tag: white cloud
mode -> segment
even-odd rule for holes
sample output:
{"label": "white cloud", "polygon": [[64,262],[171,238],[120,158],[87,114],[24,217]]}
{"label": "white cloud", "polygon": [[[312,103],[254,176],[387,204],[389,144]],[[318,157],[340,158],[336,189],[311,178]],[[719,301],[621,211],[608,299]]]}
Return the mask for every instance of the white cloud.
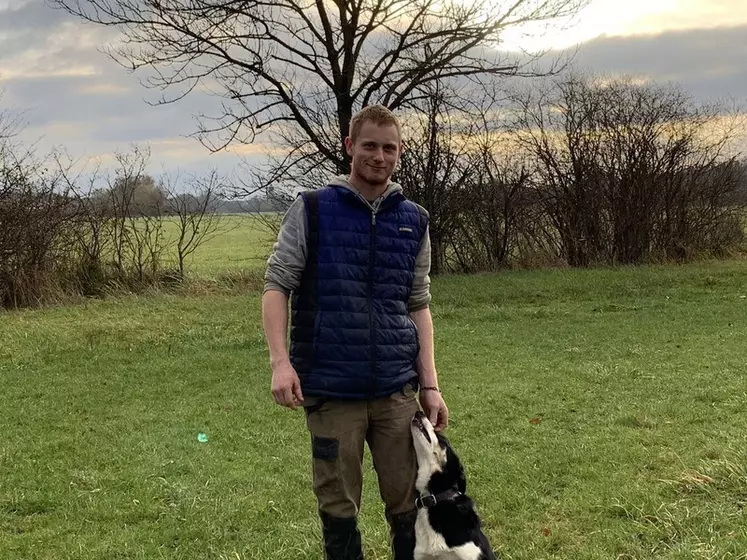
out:
{"label": "white cloud", "polygon": [[598,37],[627,37],[635,35],[658,34],[665,32],[740,25],[747,23],[747,11],[744,0],[593,0],[588,6],[570,21],[560,22],[553,27],[529,25],[509,30],[503,35],[504,48],[514,49],[519,47],[532,51],[567,48]]}

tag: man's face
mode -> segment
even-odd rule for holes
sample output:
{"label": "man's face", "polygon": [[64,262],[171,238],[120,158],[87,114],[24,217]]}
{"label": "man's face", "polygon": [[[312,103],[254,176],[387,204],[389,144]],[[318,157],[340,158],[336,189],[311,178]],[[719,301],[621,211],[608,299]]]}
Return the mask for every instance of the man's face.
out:
{"label": "man's face", "polygon": [[354,144],[349,137],[345,139],[345,143],[348,155],[352,157],[352,174],[369,185],[375,187],[387,184],[389,179],[393,173],[401,153],[401,142],[396,125],[380,126],[370,121],[365,121]]}

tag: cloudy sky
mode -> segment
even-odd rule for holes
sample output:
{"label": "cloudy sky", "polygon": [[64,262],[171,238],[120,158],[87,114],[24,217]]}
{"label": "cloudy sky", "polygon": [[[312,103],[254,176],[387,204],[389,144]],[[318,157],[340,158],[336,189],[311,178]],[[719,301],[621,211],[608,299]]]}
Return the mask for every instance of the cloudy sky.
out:
{"label": "cloudy sky", "polygon": [[[99,51],[112,37],[112,30],[86,25],[45,5],[44,0],[0,0],[0,111],[10,108],[22,112],[26,127],[22,135],[23,141],[34,142],[42,152],[61,145],[75,158],[102,158],[105,163],[116,150],[126,150],[131,143],[150,144],[155,168],[199,172],[213,166],[227,172],[234,168],[239,159],[235,153],[210,154],[200,143],[187,136],[196,129],[195,115],[202,111],[209,111],[215,100],[194,95],[177,104],[153,107],[145,101],[156,101],[156,93],[141,86],[137,75],[131,75]],[[747,105],[747,0],[592,0],[591,4],[563,29],[543,33],[538,38],[536,29],[511,30],[504,35],[505,46],[530,49],[551,48],[560,50],[581,45],[576,61],[581,68],[607,74],[633,74],[663,81],[677,81],[701,100],[728,98]]]}

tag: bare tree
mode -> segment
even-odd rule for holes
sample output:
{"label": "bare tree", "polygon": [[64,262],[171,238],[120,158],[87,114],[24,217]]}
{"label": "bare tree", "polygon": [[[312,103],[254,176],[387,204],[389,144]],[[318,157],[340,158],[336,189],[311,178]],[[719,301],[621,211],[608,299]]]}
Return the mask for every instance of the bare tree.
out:
{"label": "bare tree", "polygon": [[110,215],[105,206],[103,196],[95,194],[95,185],[100,175],[101,164],[97,162],[84,179],[83,171],[76,171],[67,157],[59,153],[54,156],[55,167],[60,176],[65,189],[75,206],[74,225],[70,230],[70,237],[75,249],[77,259],[69,265],[70,280],[76,284],[75,290],[86,296],[100,295],[106,282],[105,260],[111,250]]}
{"label": "bare tree", "polygon": [[734,203],[747,206],[747,160],[741,159],[737,164],[737,168],[736,170],[738,186],[736,190]]}
{"label": "bare tree", "polygon": [[719,107],[697,105],[691,97],[675,86],[640,84],[630,79],[607,80],[596,77],[569,76],[544,89],[536,89],[518,99],[520,107],[516,124],[518,145],[533,156],[535,163],[532,176],[539,202],[555,233],[562,258],[575,267],[602,263],[636,263],[659,258],[684,258],[697,251],[718,252],[744,234],[734,224],[743,211],[736,202],[741,167],[735,162],[739,154],[729,150],[730,143],[744,126],[744,119],[732,118]]}
{"label": "bare tree", "polygon": [[186,260],[200,245],[214,237],[225,232],[228,218],[223,218],[218,214],[217,209],[221,194],[225,188],[225,184],[215,170],[203,178],[191,178],[188,192],[179,192],[174,184],[163,187],[169,195],[168,213],[176,217],[178,228],[176,243],[177,259],[180,279],[184,277]]}
{"label": "bare tree", "polygon": [[[177,278],[163,267],[166,262],[179,262],[179,281],[184,276],[184,259],[212,236],[225,231],[225,224],[216,213],[220,182],[214,173],[203,179],[195,177],[186,188],[172,189],[183,198],[172,200],[164,185],[146,174],[149,152],[140,148],[115,155],[119,166],[111,172],[102,172],[100,164],[83,168],[60,151],[41,157],[7,138],[0,142],[0,307],[18,307],[47,303],[71,295],[97,296],[116,289],[139,290]],[[170,211],[176,208],[178,233],[172,236]],[[176,259],[169,251],[176,248]]]}
{"label": "bare tree", "polygon": [[531,221],[531,210],[535,203],[529,188],[529,173],[524,163],[506,152],[507,142],[486,132],[477,139],[477,147],[473,157],[473,167],[475,172],[460,196],[460,215],[464,217],[459,223],[459,230],[454,234],[452,257],[455,262],[453,268],[466,272],[493,270],[510,265],[522,237],[534,232],[535,228]]}
{"label": "bare tree", "polygon": [[142,244],[138,242],[137,221],[141,216],[135,205],[135,194],[139,186],[147,176],[146,171],[150,156],[150,150],[134,147],[130,153],[116,153],[117,167],[113,178],[107,178],[107,187],[93,195],[100,198],[100,203],[110,218],[114,263],[121,275],[125,276],[134,259],[135,265],[141,272],[141,280],[143,267]]}
{"label": "bare tree", "polygon": [[412,104],[411,118],[406,120],[405,147],[399,172],[395,177],[403,186],[408,197],[426,207],[430,214],[430,234],[432,246],[432,274],[438,274],[446,270],[465,272],[492,270],[508,265],[513,248],[518,245],[521,236],[527,236],[533,229],[530,223],[530,211],[535,206],[529,188],[529,173],[523,161],[513,156],[505,129],[506,125],[499,89],[484,87],[482,95],[472,99],[462,91],[454,90],[439,82],[431,85],[427,99]]}
{"label": "bare tree", "polygon": [[49,169],[47,160],[36,158],[35,153],[7,143],[0,146],[0,306],[14,307],[38,304],[42,299],[55,297],[57,277],[62,268],[61,264],[71,250],[67,234],[75,208],[65,190],[59,174]]}
{"label": "bare tree", "polygon": [[162,267],[162,258],[170,243],[165,231],[165,206],[160,205],[154,206],[149,205],[149,212],[140,214],[132,214],[128,216],[129,224],[127,241],[129,245],[128,251],[132,258],[138,280],[142,282],[157,280]]}
{"label": "bare tree", "polygon": [[[265,185],[349,170],[349,159],[343,145],[354,110],[377,101],[395,110],[427,95],[427,86],[437,81],[470,80],[535,73],[524,56],[524,64],[497,49],[504,30],[525,24],[558,22],[576,13],[590,0],[481,0],[469,3],[452,0],[271,0],[48,0],[51,4],[88,21],[121,29],[124,41],[108,51],[114,59],[130,70],[147,69],[145,85],[167,91],[160,103],[174,102],[197,90],[215,92],[224,99],[221,114],[203,117],[198,135],[210,149],[219,150],[234,142],[251,143],[263,132],[265,141],[280,153],[267,171]],[[250,191],[258,185],[247,184],[244,191]]]}
{"label": "bare tree", "polygon": [[436,275],[444,271],[448,248],[453,245],[451,237],[456,230],[464,215],[460,207],[461,192],[475,173],[470,157],[470,142],[475,132],[468,111],[471,107],[464,103],[454,106],[451,101],[454,97],[453,92],[438,81],[428,87],[428,97],[411,104],[415,117],[406,122],[405,145],[398,171],[394,177],[402,186],[409,198],[427,208],[430,215],[429,228],[432,252],[431,274]]}
{"label": "bare tree", "polygon": [[69,267],[74,270],[79,290],[86,295],[98,295],[112,282],[133,287],[157,283],[161,272],[163,254],[170,247],[164,226],[167,195],[146,171],[149,161],[150,153],[148,149],[134,146],[129,153],[120,152],[114,155],[118,166],[111,172],[103,173],[99,163],[84,174],[81,170],[74,172],[73,165],[58,156],[55,160],[58,173],[62,179],[69,198],[75,201],[76,210],[74,225],[70,230],[78,257],[70,259]]}
{"label": "bare tree", "polygon": [[[8,108],[0,110],[0,150],[4,150],[8,148],[8,143],[11,138],[17,135],[22,127],[21,118],[21,114]],[[4,93],[0,91],[0,99],[1,101]]]}

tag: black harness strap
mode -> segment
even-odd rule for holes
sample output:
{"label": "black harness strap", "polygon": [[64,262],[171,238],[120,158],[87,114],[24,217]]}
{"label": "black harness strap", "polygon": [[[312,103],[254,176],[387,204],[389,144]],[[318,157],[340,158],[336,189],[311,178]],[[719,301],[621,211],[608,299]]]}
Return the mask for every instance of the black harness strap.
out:
{"label": "black harness strap", "polygon": [[439,503],[453,500],[462,495],[462,493],[452,489],[451,489],[444,492],[436,494],[427,494],[416,498],[415,505],[417,509],[426,509],[434,506]]}

